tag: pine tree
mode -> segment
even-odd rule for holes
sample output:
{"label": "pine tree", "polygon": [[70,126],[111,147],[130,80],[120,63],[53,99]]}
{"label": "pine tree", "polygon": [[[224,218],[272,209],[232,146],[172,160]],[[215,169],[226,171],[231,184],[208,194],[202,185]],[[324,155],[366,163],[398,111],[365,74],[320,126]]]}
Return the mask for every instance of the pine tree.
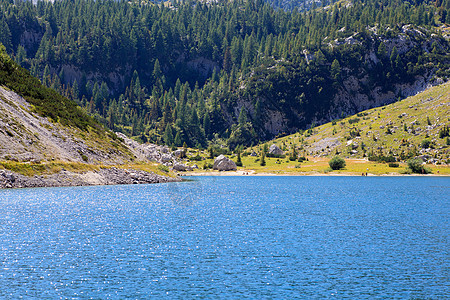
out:
{"label": "pine tree", "polygon": [[3,13],[0,19],[0,43],[4,45],[6,49],[7,52],[11,52],[12,50],[12,44],[11,39],[12,37],[10,29],[7,23]]}
{"label": "pine tree", "polygon": [[242,107],[240,111],[239,117],[238,119],[238,123],[241,127],[243,125],[247,122],[247,118],[246,111],[244,107]]}
{"label": "pine tree", "polygon": [[266,164],[265,157],[266,155],[264,151],[263,151],[261,155],[260,165],[263,166],[267,165]]}
{"label": "pine tree", "polygon": [[167,126],[166,126],[163,138],[165,144],[169,146],[172,146],[174,143],[173,135],[171,126],[169,125],[171,124],[167,124]]}
{"label": "pine tree", "polygon": [[176,147],[180,147],[182,146],[182,142],[180,130],[179,132],[178,129],[174,140],[174,144]]}
{"label": "pine tree", "polygon": [[241,150],[238,145],[237,150],[237,158],[236,165],[242,167],[243,165],[241,158]]}
{"label": "pine tree", "polygon": [[203,126],[205,133],[206,137],[209,138],[211,130],[211,122],[210,117],[208,112],[206,112],[203,119]]}
{"label": "pine tree", "polygon": [[341,69],[339,61],[336,59],[333,60],[331,67],[331,75],[335,81],[339,81],[341,77]]}

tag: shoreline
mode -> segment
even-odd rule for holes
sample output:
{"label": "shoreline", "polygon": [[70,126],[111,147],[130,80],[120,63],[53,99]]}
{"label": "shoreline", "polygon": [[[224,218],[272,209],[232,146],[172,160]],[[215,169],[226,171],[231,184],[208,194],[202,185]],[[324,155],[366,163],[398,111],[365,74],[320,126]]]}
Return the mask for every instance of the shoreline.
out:
{"label": "shoreline", "polygon": [[247,170],[243,171],[237,170],[239,171],[209,171],[195,172],[187,171],[189,172],[178,173],[177,175],[181,177],[192,176],[321,176],[350,177],[401,177],[405,176],[424,177],[450,177],[450,174],[405,174],[395,173],[379,174],[369,173],[365,176],[352,172],[336,173],[330,172],[326,173],[312,172],[303,172],[305,173],[297,172],[278,173],[264,172],[258,173],[253,170]]}
{"label": "shoreline", "polygon": [[26,176],[16,172],[0,169],[0,189],[34,188],[41,187],[64,187],[87,186],[113,185],[130,184],[147,184],[156,183],[179,182],[183,180],[180,176],[174,177],[159,175],[152,172],[148,172],[134,169],[121,169],[113,167],[114,168],[107,168],[91,171],[77,173],[65,170],[53,174],[45,175]]}
{"label": "shoreline", "polygon": [[[330,172],[326,173],[312,172],[288,172],[284,173],[278,172],[257,172],[253,170],[223,171],[203,171],[199,172],[191,171],[177,173],[177,177],[164,176],[149,172],[133,169],[120,169],[114,168],[103,169],[78,173],[65,170],[49,175],[43,175],[27,176],[11,171],[0,169],[0,189],[36,188],[41,187],[64,187],[87,186],[117,185],[128,184],[140,184],[163,183],[188,181],[183,177],[190,177],[213,176],[218,177],[222,176],[227,177],[244,176],[309,176],[324,177],[328,176],[337,177],[366,177],[359,174],[352,172],[346,172],[336,173]],[[367,177],[402,177],[406,176],[417,177],[450,177],[450,174],[405,174],[393,173],[381,174],[367,173]]]}

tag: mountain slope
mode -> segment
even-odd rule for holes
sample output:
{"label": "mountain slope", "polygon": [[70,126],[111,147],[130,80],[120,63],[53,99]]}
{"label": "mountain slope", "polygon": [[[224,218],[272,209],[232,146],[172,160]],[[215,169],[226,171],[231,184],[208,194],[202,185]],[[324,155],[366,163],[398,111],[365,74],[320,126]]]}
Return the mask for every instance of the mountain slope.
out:
{"label": "mountain slope", "polygon": [[227,141],[230,148],[272,138],[276,135],[292,132],[364,109],[395,101],[433,84],[445,81],[450,77],[449,44],[445,28],[448,1],[355,0],[347,1],[323,1],[313,9],[306,11],[275,9],[263,1],[177,1],[163,5],[151,5],[136,1],[104,1],[84,0],[29,3],[0,0],[6,12],[1,24],[11,32],[0,36],[17,61],[27,68],[47,86],[51,86],[77,102],[109,128],[154,143],[179,146],[183,145],[204,147],[218,138]]}
{"label": "mountain slope", "polygon": [[[91,117],[90,117],[73,102],[42,86],[39,81],[29,75],[27,71],[21,68],[6,55],[4,47],[0,44],[0,188],[24,187],[59,186],[150,183],[173,181],[180,181],[167,169],[158,168],[158,164],[149,162],[146,157],[126,146],[123,140],[110,131],[106,130]],[[137,164],[132,162],[138,158],[145,163]]]}
{"label": "mountain slope", "polygon": [[[412,157],[419,157],[431,164],[450,164],[450,137],[449,133],[450,123],[450,82],[445,84],[430,88],[419,94],[386,106],[372,109],[304,131],[272,141],[288,153],[292,153],[294,147],[300,156],[321,157],[331,157],[337,154],[349,158],[364,158],[375,161],[404,161]],[[249,150],[257,150],[258,146]]]}
{"label": "mountain slope", "polygon": [[73,162],[79,162],[120,164],[125,162],[129,162],[132,157],[131,152],[111,133],[99,130],[82,130],[76,127],[68,127],[33,112],[33,106],[16,93],[0,87],[0,159],[8,160],[37,162],[57,160]]}
{"label": "mountain slope", "polygon": [[[132,160],[132,155],[129,149],[119,141],[115,134],[104,130],[102,126],[84,112],[73,102],[61,96],[49,88],[43,87],[38,80],[30,76],[28,72],[13,62],[6,54],[4,47],[0,46],[0,69],[0,91],[0,159],[35,162],[57,160],[79,162],[120,164]],[[20,93],[23,97],[16,94]]]}

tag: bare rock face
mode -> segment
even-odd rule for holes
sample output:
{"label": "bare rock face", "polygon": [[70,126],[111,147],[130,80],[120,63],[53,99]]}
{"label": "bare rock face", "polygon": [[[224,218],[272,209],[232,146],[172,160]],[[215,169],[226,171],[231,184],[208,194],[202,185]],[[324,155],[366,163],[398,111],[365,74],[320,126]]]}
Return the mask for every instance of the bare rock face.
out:
{"label": "bare rock face", "polygon": [[237,166],[236,166],[235,162],[228,158],[223,155],[220,155],[215,159],[213,167],[214,170],[224,171],[228,171],[233,170],[233,171],[237,170]]}
{"label": "bare rock face", "polygon": [[173,157],[169,154],[162,154],[161,157],[160,161],[163,163],[171,162],[173,159]]}
{"label": "bare rock face", "polygon": [[179,149],[175,150],[172,154],[177,157],[181,157],[182,156],[184,151]]}
{"label": "bare rock face", "polygon": [[14,184],[16,179],[13,173],[7,171],[1,170],[0,171],[0,188],[12,188]]}
{"label": "bare rock face", "polygon": [[[171,153],[169,151],[168,147],[164,146],[161,146],[149,143],[145,144],[141,144],[129,138],[122,133],[116,132],[117,136],[124,141],[124,142],[136,157],[140,160],[147,160],[154,161],[159,163],[168,164],[172,164],[177,158]],[[176,151],[181,151],[180,149]]]}
{"label": "bare rock face", "polygon": [[273,155],[283,155],[284,153],[277,145],[273,144],[274,145],[271,145],[269,149],[269,153]]}

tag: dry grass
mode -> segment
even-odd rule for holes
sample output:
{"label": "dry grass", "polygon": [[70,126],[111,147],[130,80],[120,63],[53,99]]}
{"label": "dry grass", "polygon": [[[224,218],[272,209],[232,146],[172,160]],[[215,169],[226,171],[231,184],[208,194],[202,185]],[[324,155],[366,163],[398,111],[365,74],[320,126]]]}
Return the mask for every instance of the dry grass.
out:
{"label": "dry grass", "polygon": [[[265,158],[266,166],[260,166],[260,157],[242,156],[243,167],[238,167],[238,171],[251,171],[257,174],[269,174],[292,175],[312,175],[316,174],[339,175],[362,175],[362,173],[367,173],[371,175],[401,175],[405,173],[407,167],[405,163],[399,163],[399,167],[391,167],[386,163],[371,162],[365,159],[346,159],[346,167],[341,170],[331,170],[328,163],[331,158],[323,157],[306,157],[309,159],[301,163],[296,161],[292,162],[285,158]],[[450,166],[446,165],[427,165],[432,171],[432,175],[450,175]],[[210,170],[205,170],[202,168],[204,164],[213,164],[213,159],[207,159],[200,162],[196,162],[200,169],[190,172],[190,174],[203,173]],[[236,161],[236,156],[230,156],[230,158]]]}
{"label": "dry grass", "polygon": [[0,168],[12,171],[26,176],[45,175],[53,174],[65,170],[76,173],[81,173],[100,169],[101,166],[88,164],[69,162],[56,162],[36,163],[24,162],[6,161],[0,161]]}
{"label": "dry grass", "polygon": [[85,173],[85,172],[98,170],[102,168],[110,168],[115,167],[121,169],[129,169],[140,170],[154,173],[160,175],[172,177],[176,177],[176,174],[170,171],[166,172],[156,163],[139,163],[116,165],[103,165],[68,162],[54,162],[34,163],[26,162],[4,161],[0,161],[0,169],[3,169],[15,172],[25,176],[48,175],[58,173],[64,170],[76,173]]}
{"label": "dry grass", "polygon": [[[362,158],[374,154],[378,154],[399,156],[402,152],[406,154],[416,150],[444,162],[450,159],[450,148],[447,144],[447,137],[439,138],[439,131],[445,126],[450,126],[450,82],[445,84],[431,88],[417,95],[389,105],[368,110],[352,116],[313,128],[308,132],[301,132],[273,140],[267,144],[276,144],[282,149],[289,153],[294,145],[302,156],[331,157],[338,153],[342,156],[349,158]],[[425,139],[432,141],[432,149],[421,149],[420,144]],[[260,152],[263,146],[259,145],[246,150]],[[336,145],[331,145],[324,142],[325,139],[333,139]],[[357,136],[351,134],[355,132],[359,132]],[[350,151],[355,149],[356,153]]]}

